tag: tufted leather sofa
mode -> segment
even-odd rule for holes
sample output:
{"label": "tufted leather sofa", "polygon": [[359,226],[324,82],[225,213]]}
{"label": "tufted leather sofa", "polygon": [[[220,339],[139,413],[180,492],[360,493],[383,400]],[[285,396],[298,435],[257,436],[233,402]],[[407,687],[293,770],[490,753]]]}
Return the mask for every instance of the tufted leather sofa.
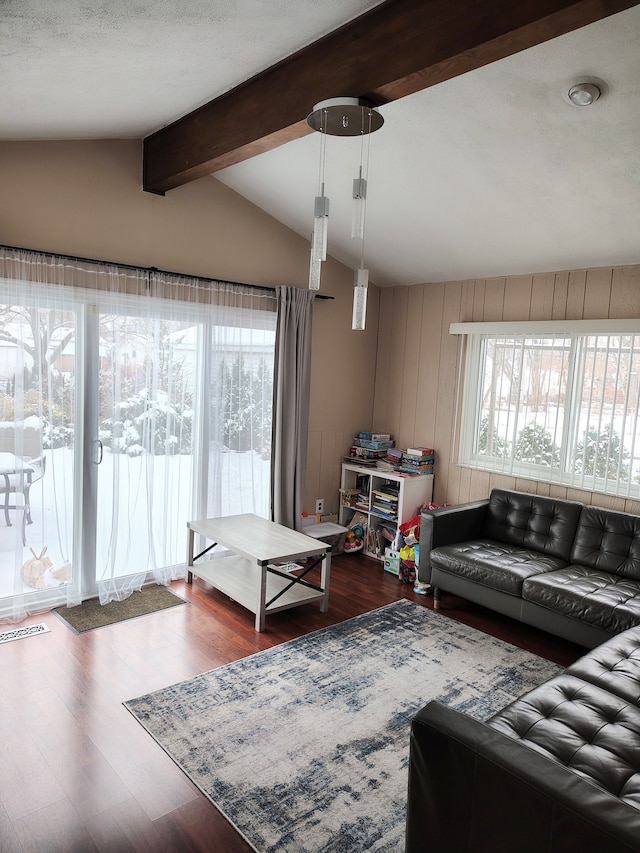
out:
{"label": "tufted leather sofa", "polygon": [[640,517],[575,502],[495,488],[487,500],[437,510],[423,511],[421,519],[419,579],[434,586],[435,606],[439,607],[441,591],[448,591],[592,649],[613,635],[640,624]]}
{"label": "tufted leather sofa", "polygon": [[413,718],[411,735],[406,843],[406,853],[451,853],[495,853],[513,851],[520,853],[627,853],[640,850],[640,627],[634,627],[616,636],[590,652],[555,677],[507,706],[485,724],[436,702],[431,702]]}

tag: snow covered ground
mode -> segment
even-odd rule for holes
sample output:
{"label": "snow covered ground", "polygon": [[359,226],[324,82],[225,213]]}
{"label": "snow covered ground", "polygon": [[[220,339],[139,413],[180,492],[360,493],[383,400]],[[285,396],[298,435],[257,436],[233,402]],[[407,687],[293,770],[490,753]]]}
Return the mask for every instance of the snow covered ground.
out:
{"label": "snow covered ground", "polygon": [[[98,470],[97,572],[98,578],[113,571],[116,576],[142,572],[150,568],[153,558],[160,567],[185,563],[187,523],[193,516],[193,460],[191,456],[143,457],[113,456],[105,449],[103,461]],[[32,557],[31,548],[38,557],[45,546],[52,565],[47,577],[53,585],[58,581],[50,575],[67,563],[74,564],[78,559],[73,552],[73,454],[69,447],[47,451],[46,475],[31,488],[31,511],[33,524],[26,526],[27,545],[23,546],[21,532],[22,510],[9,510],[12,527],[5,526],[4,514],[0,510],[0,599],[31,587],[15,586],[15,578],[26,560]],[[210,452],[206,510],[202,513],[207,517],[251,512],[268,516],[270,463],[254,451],[242,452],[227,451],[215,446]],[[150,460],[154,471],[147,468]]]}

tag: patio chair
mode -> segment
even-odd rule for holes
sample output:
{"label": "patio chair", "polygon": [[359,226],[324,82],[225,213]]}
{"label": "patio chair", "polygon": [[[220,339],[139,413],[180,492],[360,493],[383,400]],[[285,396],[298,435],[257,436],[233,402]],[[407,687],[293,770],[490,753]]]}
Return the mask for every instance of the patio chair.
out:
{"label": "patio chair", "polygon": [[[22,525],[22,531],[23,545],[26,545],[26,524],[32,524],[30,501],[30,490],[33,484],[44,476],[46,469],[46,457],[44,454],[34,459],[24,459],[26,471],[22,472],[6,473],[0,477],[0,494],[4,493],[4,512],[6,525],[11,527],[11,520],[9,516],[9,510],[23,510]],[[15,503],[9,504],[11,494],[22,494],[23,500],[21,504]]]}

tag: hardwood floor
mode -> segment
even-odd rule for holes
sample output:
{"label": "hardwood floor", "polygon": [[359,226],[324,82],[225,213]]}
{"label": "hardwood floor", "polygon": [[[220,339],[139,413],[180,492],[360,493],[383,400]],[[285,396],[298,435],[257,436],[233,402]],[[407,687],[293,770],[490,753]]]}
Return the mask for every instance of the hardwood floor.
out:
{"label": "hardwood floor", "polygon": [[[2,679],[0,693],[0,851],[51,853],[194,851],[213,853],[247,853],[250,848],[123,707],[121,702],[402,598],[409,598],[426,607],[434,606],[431,596],[420,596],[381,569],[380,563],[357,554],[333,558],[330,607],[324,615],[313,604],[269,616],[264,634],[254,632],[254,616],[198,580],[191,587],[179,580],[171,588],[191,603],[76,636],[54,613],[38,614],[22,624],[45,622],[52,632],[0,645]],[[440,612],[566,666],[581,654],[582,648],[447,595]]]}

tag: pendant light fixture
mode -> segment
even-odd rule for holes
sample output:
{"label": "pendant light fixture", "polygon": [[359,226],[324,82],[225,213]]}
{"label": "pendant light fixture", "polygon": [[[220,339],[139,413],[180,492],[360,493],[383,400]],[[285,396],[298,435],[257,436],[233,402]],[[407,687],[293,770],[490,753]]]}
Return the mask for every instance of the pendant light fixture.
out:
{"label": "pendant light fixture", "polygon": [[315,105],[307,120],[310,127],[321,134],[321,142],[318,190],[314,205],[314,225],[311,246],[309,289],[319,290],[322,261],[326,260],[329,207],[329,199],[325,196],[324,179],[327,135],[361,137],[360,165],[358,175],[353,181],[352,192],[353,204],[351,237],[361,240],[360,268],[355,271],[352,329],[365,329],[368,280],[368,270],[364,268],[364,246],[370,134],[382,127],[384,120],[374,105],[366,100],[357,98],[335,98],[323,101]]}
{"label": "pendant light fixture", "polygon": [[318,290],[320,285],[321,264],[326,258],[329,206],[329,199],[325,196],[324,181],[326,150],[326,133],[323,129],[326,125],[327,115],[322,109],[319,119],[321,135],[320,158],[318,180],[318,192],[315,199],[314,208],[314,224],[311,241],[309,289]]}

